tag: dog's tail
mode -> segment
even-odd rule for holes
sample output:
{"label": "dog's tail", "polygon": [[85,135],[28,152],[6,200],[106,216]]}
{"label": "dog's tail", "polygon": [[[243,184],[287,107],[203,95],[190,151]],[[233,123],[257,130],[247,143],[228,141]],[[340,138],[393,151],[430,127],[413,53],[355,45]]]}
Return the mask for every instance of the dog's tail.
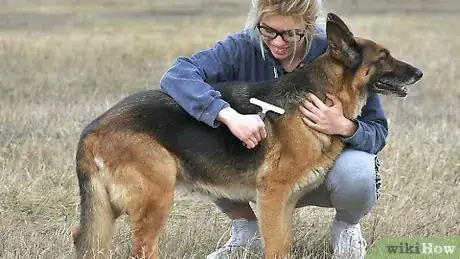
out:
{"label": "dog's tail", "polygon": [[92,150],[97,141],[97,137],[89,135],[82,137],[78,146],[76,158],[76,168],[80,190],[81,202],[80,226],[72,229],[72,233],[76,251],[76,258],[80,259],[85,258],[102,258],[107,257],[115,219],[110,200],[107,190],[100,178],[99,170]]}

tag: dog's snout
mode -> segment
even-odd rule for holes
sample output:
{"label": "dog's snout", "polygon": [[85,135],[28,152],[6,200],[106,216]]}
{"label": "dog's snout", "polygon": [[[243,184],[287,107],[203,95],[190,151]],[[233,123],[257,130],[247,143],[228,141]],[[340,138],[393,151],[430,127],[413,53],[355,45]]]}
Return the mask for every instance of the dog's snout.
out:
{"label": "dog's snout", "polygon": [[420,69],[416,69],[414,74],[416,79],[417,80],[421,79],[423,75],[423,73]]}

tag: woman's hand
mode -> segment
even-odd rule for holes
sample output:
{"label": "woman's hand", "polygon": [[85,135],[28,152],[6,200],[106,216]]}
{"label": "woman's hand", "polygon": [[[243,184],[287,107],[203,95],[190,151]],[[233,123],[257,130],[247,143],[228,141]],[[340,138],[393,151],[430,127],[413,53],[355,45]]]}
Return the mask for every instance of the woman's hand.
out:
{"label": "woman's hand", "polygon": [[231,107],[228,107],[221,110],[218,115],[216,119],[227,125],[227,126],[234,135],[243,142],[248,149],[252,149],[263,139],[267,137],[267,134],[265,129],[265,125],[261,118],[256,114],[243,115],[237,112]]}
{"label": "woman's hand", "polygon": [[330,94],[326,94],[327,98],[331,101],[332,105],[328,106],[313,94],[310,93],[306,96],[308,97],[299,107],[300,112],[304,115],[303,121],[311,128],[328,135],[340,135],[344,137],[350,137],[356,132],[357,126],[355,122],[344,117],[342,103],[335,95]]}

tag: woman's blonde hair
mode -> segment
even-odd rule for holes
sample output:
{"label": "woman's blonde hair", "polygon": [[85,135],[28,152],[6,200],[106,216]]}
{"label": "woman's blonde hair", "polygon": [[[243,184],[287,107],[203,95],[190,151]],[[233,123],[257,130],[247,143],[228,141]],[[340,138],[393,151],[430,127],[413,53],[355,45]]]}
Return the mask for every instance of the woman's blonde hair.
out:
{"label": "woman's blonde hair", "polygon": [[[308,52],[312,38],[315,32],[315,25],[319,16],[321,15],[322,5],[322,0],[252,0],[252,6],[246,19],[245,28],[248,29],[255,30],[263,15],[276,15],[291,16],[295,19],[297,19],[305,25],[305,37],[307,45],[307,52]],[[260,43],[262,47],[262,39]]]}
{"label": "woman's blonde hair", "polygon": [[263,15],[278,15],[291,16],[297,19],[304,23],[307,29],[313,25],[321,11],[322,5],[322,0],[252,0],[252,7],[247,18],[246,23],[246,28],[255,28],[261,19]]}

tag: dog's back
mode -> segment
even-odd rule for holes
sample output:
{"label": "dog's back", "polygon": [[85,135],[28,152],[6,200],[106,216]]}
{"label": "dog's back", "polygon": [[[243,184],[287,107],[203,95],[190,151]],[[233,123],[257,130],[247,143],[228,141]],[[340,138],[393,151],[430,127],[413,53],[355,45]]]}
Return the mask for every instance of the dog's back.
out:
{"label": "dog's back", "polygon": [[[249,150],[223,125],[217,128],[213,128],[193,118],[168,96],[160,91],[151,90],[134,94],[123,100],[99,118],[91,123],[84,131],[82,138],[92,135],[103,139],[115,134],[122,138],[125,133],[127,137],[133,134],[142,135],[169,151],[176,157],[180,166],[180,176],[181,180],[197,182],[204,184],[221,185],[241,181],[250,181],[255,183],[255,178],[247,179],[248,172],[257,170],[261,165],[265,151],[266,143],[263,142],[254,149]],[[252,112],[256,112],[256,107],[252,107]],[[240,107],[249,106],[241,103]]]}

